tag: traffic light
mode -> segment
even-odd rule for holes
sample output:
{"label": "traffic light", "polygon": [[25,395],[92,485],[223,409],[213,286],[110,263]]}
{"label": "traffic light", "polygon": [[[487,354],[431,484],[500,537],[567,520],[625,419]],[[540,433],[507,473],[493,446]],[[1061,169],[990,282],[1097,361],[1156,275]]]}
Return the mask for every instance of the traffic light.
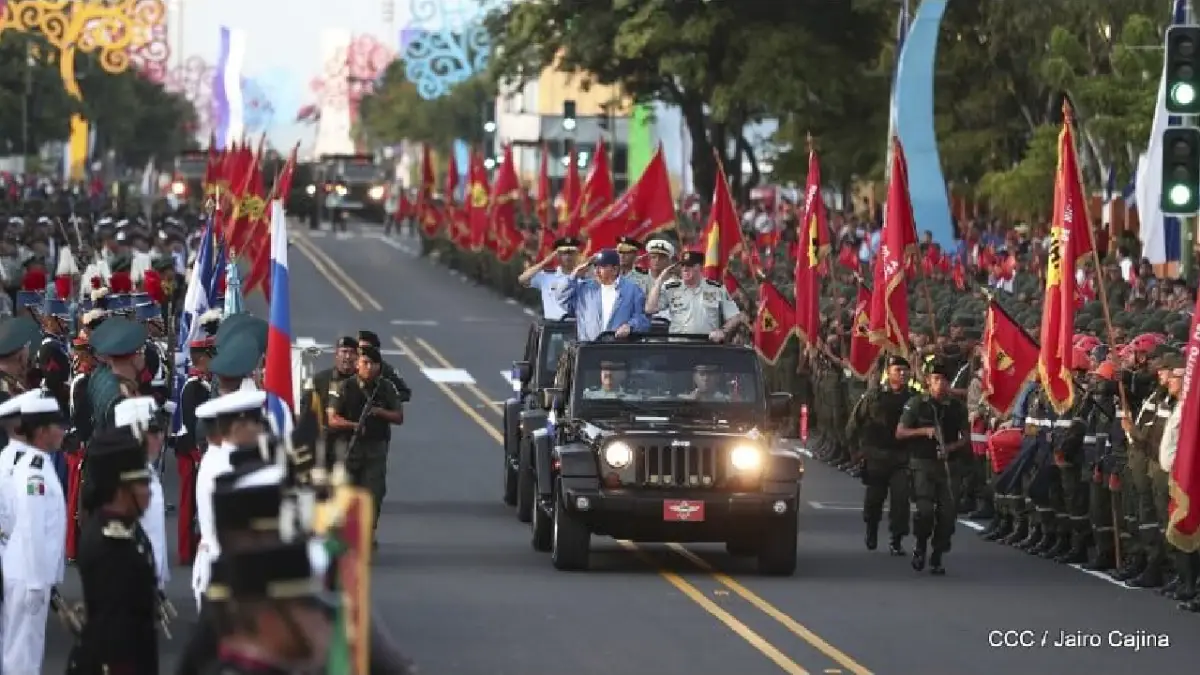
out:
{"label": "traffic light", "polygon": [[1200,147],[1200,128],[1168,128],[1163,135],[1163,148],[1161,208],[1165,215],[1195,216],[1200,207]]}
{"label": "traffic light", "polygon": [[563,104],[563,116],[562,125],[565,130],[572,131],[577,127],[576,106],[575,100],[565,100]]}
{"label": "traffic light", "polygon": [[1170,27],[1167,32],[1165,50],[1167,87],[1166,106],[1167,111],[1172,114],[1193,115],[1200,114],[1200,25],[1179,25]]}

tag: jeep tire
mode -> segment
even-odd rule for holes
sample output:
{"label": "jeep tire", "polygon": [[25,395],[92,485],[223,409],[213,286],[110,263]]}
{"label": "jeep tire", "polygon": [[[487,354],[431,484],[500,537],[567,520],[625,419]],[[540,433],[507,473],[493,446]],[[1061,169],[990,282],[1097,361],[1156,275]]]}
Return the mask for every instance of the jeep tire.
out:
{"label": "jeep tire", "polygon": [[551,560],[554,567],[562,571],[585,571],[589,565],[591,533],[587,526],[574,516],[565,506],[565,498],[561,493],[560,485],[556,484],[553,496],[554,502],[554,514],[552,524],[551,551]]}
{"label": "jeep tire", "polygon": [[516,475],[516,516],[519,522],[526,523],[531,522],[536,496],[536,480],[533,463],[533,439],[524,439],[517,447],[519,460]]}
{"label": "jeep tire", "polygon": [[794,574],[797,565],[798,521],[797,513],[792,511],[771,524],[762,531],[757,550],[757,567],[760,574],[770,576],[790,576]]}

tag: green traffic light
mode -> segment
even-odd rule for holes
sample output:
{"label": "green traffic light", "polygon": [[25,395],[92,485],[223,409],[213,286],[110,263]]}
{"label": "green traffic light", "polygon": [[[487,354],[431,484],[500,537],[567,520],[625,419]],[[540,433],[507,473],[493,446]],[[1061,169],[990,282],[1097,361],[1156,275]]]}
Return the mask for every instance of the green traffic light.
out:
{"label": "green traffic light", "polygon": [[1181,184],[1177,184],[1170,187],[1168,193],[1168,199],[1173,206],[1181,208],[1185,207],[1192,203],[1194,196],[1194,191],[1191,187]]}
{"label": "green traffic light", "polygon": [[1173,86],[1170,93],[1170,97],[1173,103],[1179,106],[1188,107],[1192,105],[1196,100],[1196,89],[1192,84],[1185,82],[1180,82]]}

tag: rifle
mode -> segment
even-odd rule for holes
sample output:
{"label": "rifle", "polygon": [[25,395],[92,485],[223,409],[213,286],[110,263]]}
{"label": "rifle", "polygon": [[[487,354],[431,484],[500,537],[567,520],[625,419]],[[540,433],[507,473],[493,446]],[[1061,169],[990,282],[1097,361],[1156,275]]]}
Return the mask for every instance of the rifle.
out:
{"label": "rifle", "polygon": [[377,380],[375,386],[368,397],[355,427],[354,432],[347,446],[346,453],[346,457],[348,458],[360,439],[365,427],[365,423],[370,412],[377,392],[380,384]]}
{"label": "rifle", "polygon": [[176,610],[163,591],[158,590],[158,613],[159,623],[166,638],[172,640],[172,635],[170,631],[170,624],[178,615]]}
{"label": "rifle", "polygon": [[67,603],[56,587],[51,589],[50,600],[50,607],[58,616],[68,630],[77,638],[81,636],[83,628],[83,620],[79,614],[79,608],[72,608]]}

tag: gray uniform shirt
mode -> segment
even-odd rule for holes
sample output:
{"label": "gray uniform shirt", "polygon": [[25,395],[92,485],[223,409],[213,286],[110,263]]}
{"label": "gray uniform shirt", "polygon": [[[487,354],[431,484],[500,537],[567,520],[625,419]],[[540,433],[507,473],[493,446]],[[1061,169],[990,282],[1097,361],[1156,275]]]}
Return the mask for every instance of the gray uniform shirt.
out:
{"label": "gray uniform shirt", "polygon": [[659,296],[659,307],[664,309],[670,322],[670,332],[680,334],[708,334],[722,327],[724,323],[740,313],[738,306],[731,298],[723,285],[718,282],[706,280],[694,287],[689,287],[680,280],[672,280],[664,283]]}

